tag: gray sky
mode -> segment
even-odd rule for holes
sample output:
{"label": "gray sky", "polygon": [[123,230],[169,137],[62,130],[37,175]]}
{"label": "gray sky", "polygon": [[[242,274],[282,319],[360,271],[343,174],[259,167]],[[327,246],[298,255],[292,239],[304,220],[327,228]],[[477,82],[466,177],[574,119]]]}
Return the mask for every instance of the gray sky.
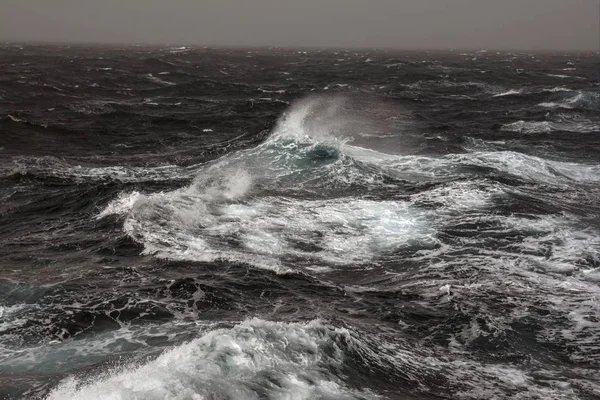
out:
{"label": "gray sky", "polygon": [[0,40],[67,42],[128,43],[158,43],[245,46],[305,46],[420,48],[547,49],[597,50],[599,46],[599,0],[0,0]]}

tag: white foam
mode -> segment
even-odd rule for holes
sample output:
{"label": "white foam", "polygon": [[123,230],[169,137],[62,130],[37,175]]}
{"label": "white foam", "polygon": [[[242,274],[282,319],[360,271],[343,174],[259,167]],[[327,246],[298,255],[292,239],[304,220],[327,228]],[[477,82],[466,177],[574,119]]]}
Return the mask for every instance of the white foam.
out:
{"label": "white foam", "polygon": [[539,106],[547,108],[555,108],[573,109],[576,107],[580,107],[592,109],[597,109],[600,98],[598,94],[594,92],[576,91],[574,95],[562,101],[558,102],[557,101],[540,103]]}
{"label": "white foam", "polygon": [[[179,321],[174,323],[169,322],[157,325],[122,324],[119,329],[102,331],[92,335],[65,340],[57,340],[58,335],[50,336],[35,344],[23,345],[22,340],[16,342],[21,346],[0,346],[0,360],[5,370],[14,373],[56,373],[72,371],[74,364],[80,368],[102,362],[110,357],[130,355],[134,350],[138,355],[149,354],[155,350],[159,342],[164,346],[174,343],[181,335],[186,335],[185,330],[197,329],[197,325],[193,322],[183,323]],[[68,310],[77,309],[73,307]]]}
{"label": "white foam", "polygon": [[512,89],[511,90],[493,95],[493,97],[502,97],[507,96],[518,95],[522,93],[523,91],[523,89],[517,89],[519,90]]}
{"label": "white foam", "polygon": [[3,333],[10,329],[27,324],[27,318],[23,314],[24,311],[31,308],[37,308],[37,305],[20,304],[9,306],[4,306],[0,305],[0,333]]}
{"label": "white foam", "polygon": [[149,73],[145,75],[150,81],[166,86],[171,86],[175,85],[175,83],[161,79],[155,76],[151,73]]}
{"label": "white foam", "polygon": [[258,90],[264,93],[268,93],[285,94],[286,92],[287,91],[283,89],[275,90],[269,90],[261,88],[258,88]]}
{"label": "white foam", "polygon": [[12,165],[10,169],[10,173],[22,172],[32,172],[40,176],[50,176],[73,180],[79,182],[86,182],[92,180],[104,180],[109,179],[124,182],[155,181],[189,180],[194,176],[199,167],[198,165],[193,165],[185,167],[181,167],[176,165],[166,165],[154,167],[128,167],[122,166],[100,167],[89,167],[68,165],[64,161],[52,157],[30,158],[17,158],[12,161]]}
{"label": "white foam", "polygon": [[[432,227],[440,231],[458,229],[462,234],[434,249],[421,251],[410,259],[420,264],[418,273],[410,273],[410,279],[398,279],[402,287],[421,294],[432,301],[439,302],[440,288],[452,287],[452,303],[472,319],[461,329],[456,329],[452,339],[453,352],[469,351],[470,344],[484,336],[502,337],[512,329],[512,323],[532,318],[539,320],[543,328],[537,335],[538,343],[554,343],[569,347],[568,356],[575,362],[597,362],[600,349],[597,316],[600,312],[600,305],[596,300],[600,295],[600,289],[595,278],[596,266],[600,260],[600,233],[574,215],[542,216],[494,215],[473,209],[466,213],[442,214],[435,210],[431,220]],[[481,296],[494,297],[495,311],[478,301]],[[540,316],[530,305],[548,312],[547,316]],[[498,313],[498,310],[513,310],[509,313]],[[506,242],[506,237],[517,238]]]}
{"label": "white foam", "polygon": [[549,92],[553,93],[560,92],[570,92],[573,90],[563,87],[553,87],[555,88],[544,89],[545,92]]}
{"label": "white foam", "polygon": [[124,229],[133,238],[144,245],[145,253],[165,258],[202,261],[227,260],[247,263],[279,271],[292,260],[303,259],[309,266],[321,262],[343,265],[350,263],[365,263],[400,250],[436,247],[438,243],[426,213],[411,205],[420,202],[431,203],[440,211],[451,213],[486,207],[492,198],[503,193],[501,188],[486,184],[455,183],[437,188],[408,200],[381,201],[361,199],[357,196],[324,200],[305,200],[307,192],[326,191],[333,187],[347,188],[356,185],[374,187],[395,186],[385,182],[384,176],[413,180],[462,177],[468,167],[492,168],[530,181],[563,186],[578,182],[595,182],[600,180],[600,166],[552,161],[511,151],[490,152],[480,151],[436,157],[392,155],[348,144],[339,132],[349,121],[339,117],[343,102],[335,100],[323,102],[301,101],[280,120],[271,137],[257,147],[229,154],[198,169],[196,179],[189,186],[171,192],[132,196],[127,194],[109,205],[100,215],[127,213]]}
{"label": "white foam", "polygon": [[121,193],[118,198],[110,202],[95,218],[100,219],[110,215],[123,215],[129,212],[133,207],[135,203],[139,198],[141,194],[136,191],[129,193]]}
{"label": "white foam", "polygon": [[[420,222],[418,215],[413,215],[406,203],[391,201],[372,201],[356,199],[297,200],[280,197],[267,197],[245,200],[235,196],[242,196],[243,190],[231,192],[228,185],[223,191],[211,189],[200,193],[189,189],[163,194],[140,197],[125,224],[126,232],[145,246],[147,252],[161,257],[204,261],[222,259],[245,262],[272,269],[279,265],[281,260],[291,257],[299,257],[333,263],[364,262],[384,252],[413,245],[420,242],[427,246],[431,245],[432,239],[430,233]],[[241,201],[220,201],[224,198]]]}
{"label": "white foam", "polygon": [[317,322],[302,324],[288,324],[252,319],[229,329],[214,330],[186,344],[173,348],[148,363],[115,371],[91,380],[66,379],[48,395],[47,400],[70,399],[142,399],[146,400],[223,398],[250,399],[268,398],[273,399],[304,399],[325,398],[346,399],[365,398],[363,393],[346,387],[340,380],[329,371],[344,363],[344,353],[338,349],[331,355],[326,355],[326,346],[338,347],[334,340],[335,335],[347,335],[343,332],[326,327]]}
{"label": "white foam", "polygon": [[177,54],[187,52],[193,49],[189,48],[191,47],[181,46],[179,47],[174,47],[169,49],[169,52],[173,54]]}
{"label": "white foam", "polygon": [[24,120],[20,119],[9,114],[7,116],[11,121],[19,123],[17,122],[25,122]]}
{"label": "white foam", "polygon": [[[596,182],[600,180],[600,165],[590,164],[582,164],[549,160],[512,151],[474,151],[462,154],[451,154],[440,157],[412,156],[402,156],[392,155],[353,146],[346,145],[344,149],[347,154],[361,161],[375,164],[389,173],[405,179],[417,179],[431,177],[442,177],[461,176],[461,168],[467,166],[476,166],[496,169],[535,182],[553,183],[559,185],[564,185],[570,181],[591,182]],[[586,126],[582,125],[578,122],[573,122],[573,129],[583,126],[580,131],[585,131]],[[589,129],[595,129],[594,124]]]}
{"label": "white foam", "polygon": [[539,104],[540,107],[549,108],[558,108],[573,109],[574,107],[573,105],[564,103],[550,102],[544,102]]}
{"label": "white foam", "polygon": [[537,133],[549,133],[555,131],[562,131],[582,133],[590,133],[600,131],[600,125],[584,119],[563,118],[562,121],[525,121],[521,120],[513,123],[503,125],[500,130],[511,132],[515,132],[528,134]]}
{"label": "white foam", "polygon": [[449,212],[452,213],[461,213],[467,211],[481,210],[490,205],[491,200],[495,197],[503,196],[505,193],[499,185],[495,185],[473,181],[464,181],[462,182],[454,182],[411,196],[411,200],[417,203],[436,206],[436,213],[440,214]]}
{"label": "white foam", "polygon": [[54,174],[61,175],[70,176],[74,178],[84,178],[85,180],[96,179],[104,179],[108,178],[125,182],[146,181],[167,181],[175,179],[189,179],[194,174],[195,166],[184,168],[173,165],[167,165],[156,167],[121,167],[123,166],[90,168],[78,166],[69,168],[62,171],[53,171]]}
{"label": "white foam", "polygon": [[475,152],[463,155],[453,155],[448,158],[450,158],[463,163],[477,165],[483,167],[492,167],[519,177],[536,182],[564,184],[570,181],[589,182],[596,182],[600,180],[600,165],[589,165],[574,163],[547,160],[533,156],[526,155],[521,153],[509,151],[500,151],[498,152]]}
{"label": "white foam", "polygon": [[551,132],[557,129],[552,122],[546,121],[525,121],[521,120],[508,124],[502,125],[501,130],[510,132],[527,133],[547,133]]}

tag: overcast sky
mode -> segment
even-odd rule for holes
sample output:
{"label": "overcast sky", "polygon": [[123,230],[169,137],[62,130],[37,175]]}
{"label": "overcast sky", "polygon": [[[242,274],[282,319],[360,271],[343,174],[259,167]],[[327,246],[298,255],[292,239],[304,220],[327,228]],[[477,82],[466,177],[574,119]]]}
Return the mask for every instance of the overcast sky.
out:
{"label": "overcast sky", "polygon": [[599,0],[0,0],[0,40],[26,41],[120,43],[156,43],[243,46],[364,47],[416,48],[545,49],[597,50],[599,46]]}

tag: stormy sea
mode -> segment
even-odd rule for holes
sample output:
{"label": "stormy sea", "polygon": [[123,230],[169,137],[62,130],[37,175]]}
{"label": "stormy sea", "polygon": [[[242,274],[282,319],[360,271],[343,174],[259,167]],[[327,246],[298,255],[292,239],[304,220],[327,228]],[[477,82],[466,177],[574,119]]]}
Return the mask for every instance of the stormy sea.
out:
{"label": "stormy sea", "polygon": [[28,45],[0,44],[0,398],[7,399],[522,399],[600,399],[600,100],[597,53],[462,52],[254,49],[179,47]]}

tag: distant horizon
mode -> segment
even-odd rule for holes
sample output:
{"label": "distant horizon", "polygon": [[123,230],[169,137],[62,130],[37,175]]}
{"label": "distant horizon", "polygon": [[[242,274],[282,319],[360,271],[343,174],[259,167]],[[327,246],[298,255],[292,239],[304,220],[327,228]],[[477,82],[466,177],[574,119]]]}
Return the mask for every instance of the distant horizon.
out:
{"label": "distant horizon", "polygon": [[221,49],[244,50],[284,49],[291,50],[333,50],[356,51],[421,51],[444,52],[459,52],[463,51],[476,52],[518,52],[541,53],[558,52],[575,53],[596,53],[600,54],[600,48],[593,49],[583,48],[485,48],[475,47],[453,48],[417,47],[356,47],[329,45],[309,46],[297,45],[293,46],[287,45],[254,45],[210,44],[187,42],[111,42],[85,41],[58,41],[36,40],[6,40],[0,39],[0,44],[26,45],[65,46],[116,47],[120,46],[125,47],[145,47],[149,48],[164,47],[189,47],[193,49]]}
{"label": "distant horizon", "polygon": [[0,41],[57,43],[155,45],[187,43],[196,46],[250,48],[278,47],[283,48],[307,48],[426,50],[453,49],[503,51],[598,51],[600,47],[600,0],[504,0],[500,2],[486,2],[479,0],[452,0],[448,2],[433,0],[306,0],[299,1],[261,0],[246,1],[240,0],[170,0],[106,0],[102,2],[78,0],[60,0],[58,6],[46,0],[4,0],[0,17]]}

